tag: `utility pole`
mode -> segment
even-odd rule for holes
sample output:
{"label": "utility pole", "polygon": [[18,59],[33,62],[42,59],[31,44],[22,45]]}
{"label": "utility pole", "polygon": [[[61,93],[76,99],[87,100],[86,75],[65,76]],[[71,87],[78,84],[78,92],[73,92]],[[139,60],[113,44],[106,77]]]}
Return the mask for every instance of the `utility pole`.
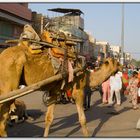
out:
{"label": "utility pole", "polygon": [[43,22],[44,18],[42,14],[41,19],[41,25],[40,30],[40,34],[42,34],[43,30]]}
{"label": "utility pole", "polygon": [[122,25],[121,38],[121,55],[120,62],[123,66],[124,62],[124,3],[122,3]]}

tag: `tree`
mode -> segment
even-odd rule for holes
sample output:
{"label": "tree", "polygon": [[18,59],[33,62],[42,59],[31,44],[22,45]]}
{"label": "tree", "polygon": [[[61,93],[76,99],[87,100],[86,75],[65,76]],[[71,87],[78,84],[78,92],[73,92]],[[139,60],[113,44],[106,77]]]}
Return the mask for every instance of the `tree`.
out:
{"label": "tree", "polygon": [[131,64],[135,66],[135,67],[139,67],[140,69],[140,60],[138,60],[132,59],[131,62]]}

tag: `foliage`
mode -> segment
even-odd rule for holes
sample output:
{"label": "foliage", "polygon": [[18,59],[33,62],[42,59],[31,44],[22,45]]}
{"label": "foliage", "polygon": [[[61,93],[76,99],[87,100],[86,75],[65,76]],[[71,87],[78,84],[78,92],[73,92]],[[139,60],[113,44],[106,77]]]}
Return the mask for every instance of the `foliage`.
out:
{"label": "foliage", "polygon": [[138,60],[132,59],[131,62],[131,64],[135,65],[136,67],[140,67],[140,60]]}

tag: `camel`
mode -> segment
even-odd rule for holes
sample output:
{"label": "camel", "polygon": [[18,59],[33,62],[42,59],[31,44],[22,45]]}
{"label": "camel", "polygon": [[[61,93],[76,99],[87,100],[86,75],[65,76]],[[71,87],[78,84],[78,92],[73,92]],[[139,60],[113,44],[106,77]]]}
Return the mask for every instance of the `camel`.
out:
{"label": "camel", "polygon": [[[49,48],[47,48],[43,49],[40,53],[36,54],[32,54],[29,50],[29,42],[27,41],[22,41],[16,46],[8,48],[1,53],[0,56],[0,95],[5,94],[9,92],[19,88],[20,87],[18,86],[23,84],[27,86],[31,85],[45,79],[55,75],[55,73],[50,56],[48,52]],[[113,73],[119,70],[121,70],[121,67],[119,63],[115,60],[111,58],[108,58],[97,71],[92,73],[88,73],[85,68],[80,74],[79,74],[74,77],[73,81],[69,83],[67,82],[64,87],[65,90],[71,90],[73,99],[75,100],[75,102],[77,109],[79,120],[83,133],[84,136],[89,136],[88,128],[87,127],[86,123],[86,119],[83,106],[83,90],[87,83],[93,88],[97,86],[103,82],[105,80]],[[45,117],[45,124],[44,137],[48,137],[50,127],[53,121],[54,115],[54,111],[57,98],[57,94],[61,89],[61,85],[62,87],[63,80],[59,80],[61,81],[54,82],[48,85],[42,87],[43,90],[48,90],[50,94],[50,98],[47,110]],[[6,132],[7,121],[9,117],[9,113],[10,107],[14,102],[14,100],[13,100],[2,104],[0,104],[0,136],[3,137],[7,137],[7,130]]]}

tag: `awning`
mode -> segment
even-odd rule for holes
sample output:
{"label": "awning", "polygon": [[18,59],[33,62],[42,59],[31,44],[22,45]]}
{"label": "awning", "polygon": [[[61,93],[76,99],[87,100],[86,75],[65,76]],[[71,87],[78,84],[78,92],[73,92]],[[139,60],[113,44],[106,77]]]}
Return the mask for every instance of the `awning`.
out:
{"label": "awning", "polygon": [[50,11],[62,13],[66,14],[67,13],[72,13],[76,15],[78,15],[85,14],[79,9],[73,9],[59,8],[55,8],[51,9],[48,9],[48,11]]}
{"label": "awning", "polygon": [[15,17],[8,14],[4,13],[0,11],[0,17],[5,18],[3,19],[7,19],[14,22],[22,25],[29,24],[30,24],[30,23],[26,21]]}

